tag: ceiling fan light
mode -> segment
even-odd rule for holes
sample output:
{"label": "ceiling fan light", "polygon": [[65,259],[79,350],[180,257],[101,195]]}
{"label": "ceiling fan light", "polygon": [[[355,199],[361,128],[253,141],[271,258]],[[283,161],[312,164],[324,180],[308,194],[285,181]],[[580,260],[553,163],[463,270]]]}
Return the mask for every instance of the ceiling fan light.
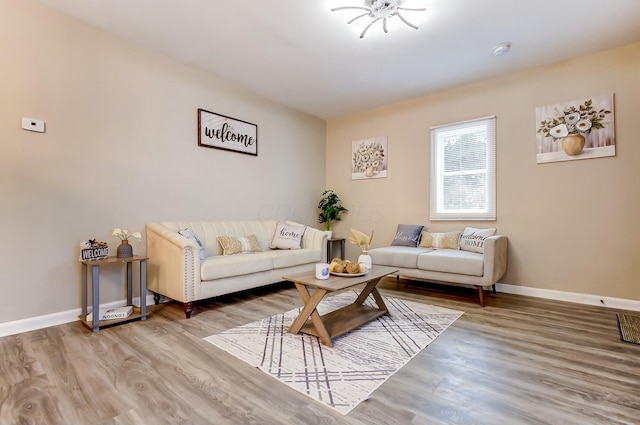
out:
{"label": "ceiling fan light", "polygon": [[511,44],[510,42],[505,42],[499,44],[494,47],[492,52],[494,56],[500,56],[505,54],[510,50]]}
{"label": "ceiling fan light", "polygon": [[382,21],[382,27],[384,32],[388,34],[387,19],[393,18],[397,16],[403,23],[412,28],[418,29],[418,26],[410,22],[398,12],[400,10],[410,12],[425,12],[426,8],[408,8],[402,7],[404,0],[365,0],[363,6],[343,6],[332,8],[331,11],[338,12],[348,10],[363,10],[366,12],[352,18],[346,23],[350,24],[358,20],[363,17],[367,17],[372,20],[365,26],[360,35],[360,38],[364,38],[365,35],[375,22]]}

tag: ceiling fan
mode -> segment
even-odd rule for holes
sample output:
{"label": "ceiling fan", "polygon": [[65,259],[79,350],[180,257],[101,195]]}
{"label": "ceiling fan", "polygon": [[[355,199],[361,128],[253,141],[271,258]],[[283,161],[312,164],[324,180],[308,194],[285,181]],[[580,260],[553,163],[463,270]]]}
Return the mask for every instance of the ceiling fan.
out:
{"label": "ceiling fan", "polygon": [[364,6],[345,6],[332,8],[331,11],[336,11],[353,9],[358,10],[364,10],[365,12],[351,19],[346,23],[350,24],[361,18],[367,17],[372,19],[370,23],[366,25],[359,37],[363,39],[368,30],[377,22],[382,20],[382,26],[385,33],[388,33],[387,20],[396,16],[403,22],[411,28],[418,29],[418,26],[408,21],[399,11],[426,11],[426,8],[410,8],[402,7],[404,0],[365,0]]}

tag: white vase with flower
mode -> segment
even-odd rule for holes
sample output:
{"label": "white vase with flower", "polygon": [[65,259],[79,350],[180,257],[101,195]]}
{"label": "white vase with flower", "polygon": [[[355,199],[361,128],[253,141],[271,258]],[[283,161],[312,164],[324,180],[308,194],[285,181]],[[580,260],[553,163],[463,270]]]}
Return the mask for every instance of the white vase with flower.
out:
{"label": "white vase with flower", "polygon": [[362,254],[358,258],[358,263],[365,266],[360,269],[364,268],[366,272],[372,268],[372,260],[368,252],[373,236],[374,232],[372,229],[371,235],[367,235],[357,230],[352,228],[350,232],[350,236],[349,241],[359,246],[362,250]]}

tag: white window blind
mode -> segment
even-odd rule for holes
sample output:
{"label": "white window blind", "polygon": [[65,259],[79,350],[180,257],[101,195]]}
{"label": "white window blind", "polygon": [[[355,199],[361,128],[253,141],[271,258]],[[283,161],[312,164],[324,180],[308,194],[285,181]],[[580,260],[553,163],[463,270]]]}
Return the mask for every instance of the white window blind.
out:
{"label": "white window blind", "polygon": [[495,127],[496,117],[484,118],[431,128],[431,220],[496,220],[496,146]]}

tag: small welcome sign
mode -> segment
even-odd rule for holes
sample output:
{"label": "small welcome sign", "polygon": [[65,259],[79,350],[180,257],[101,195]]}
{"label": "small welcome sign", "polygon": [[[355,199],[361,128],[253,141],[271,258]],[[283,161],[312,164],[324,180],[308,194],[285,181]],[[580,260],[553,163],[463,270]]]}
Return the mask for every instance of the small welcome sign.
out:
{"label": "small welcome sign", "polygon": [[211,112],[202,109],[198,109],[198,145],[201,146],[219,149],[229,150],[257,156],[257,125],[247,122]]}

